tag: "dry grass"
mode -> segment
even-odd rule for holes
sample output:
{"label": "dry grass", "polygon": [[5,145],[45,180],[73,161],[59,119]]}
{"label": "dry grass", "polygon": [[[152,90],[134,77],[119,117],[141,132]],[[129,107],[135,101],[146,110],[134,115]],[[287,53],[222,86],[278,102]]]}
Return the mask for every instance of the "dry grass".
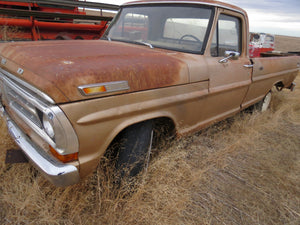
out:
{"label": "dry grass", "polygon": [[[8,41],[19,40],[22,33],[25,32],[26,29],[20,28],[22,27],[10,26],[1,26],[0,29],[0,41]],[[1,20],[1,16],[0,18]]]}
{"label": "dry grass", "polygon": [[[255,113],[251,115],[243,113],[213,126],[199,133],[180,140],[154,158],[151,163],[147,175],[142,176],[135,188],[135,192],[128,194],[128,190],[134,188],[129,184],[125,185],[118,191],[113,189],[110,182],[104,179],[103,169],[99,168],[93,175],[79,184],[68,188],[55,188],[50,184],[28,164],[4,165],[5,149],[15,147],[7,134],[4,122],[0,121],[1,140],[0,145],[0,224],[164,224],[300,224],[300,87],[293,93],[284,91],[274,96],[271,108],[267,113]],[[300,77],[296,79],[300,84]]]}
{"label": "dry grass", "polygon": [[300,38],[298,37],[294,37],[286,36],[276,35],[275,38],[275,50],[278,51],[288,52],[289,51],[300,51]]}

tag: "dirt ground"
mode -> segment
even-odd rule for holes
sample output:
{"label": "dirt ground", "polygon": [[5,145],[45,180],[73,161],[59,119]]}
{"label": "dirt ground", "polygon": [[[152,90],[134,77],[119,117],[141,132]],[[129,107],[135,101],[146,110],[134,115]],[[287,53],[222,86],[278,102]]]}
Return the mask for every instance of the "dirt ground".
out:
{"label": "dirt ground", "polygon": [[[101,165],[93,175],[76,185],[66,188],[57,188],[48,183],[41,175],[28,164],[5,164],[5,150],[16,147],[8,135],[4,121],[0,118],[0,224],[163,224],[250,224],[300,225],[300,89],[299,84],[294,93],[286,90],[279,93],[274,92],[270,110],[264,113],[241,113],[227,120],[223,121],[195,134],[181,139],[172,143],[171,147],[163,148],[151,161],[147,174],[142,174],[135,185],[126,183],[117,190],[111,187],[110,176],[105,173]],[[300,38],[277,37],[276,49],[283,51],[289,50],[300,51]],[[300,83],[300,75],[295,82]]]}

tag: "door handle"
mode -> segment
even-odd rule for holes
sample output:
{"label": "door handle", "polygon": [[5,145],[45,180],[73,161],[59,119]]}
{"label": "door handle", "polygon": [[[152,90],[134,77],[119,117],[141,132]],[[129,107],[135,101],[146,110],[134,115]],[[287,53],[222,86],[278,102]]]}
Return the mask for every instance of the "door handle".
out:
{"label": "door handle", "polygon": [[246,68],[253,68],[253,65],[251,64],[249,65],[247,64],[243,66]]}

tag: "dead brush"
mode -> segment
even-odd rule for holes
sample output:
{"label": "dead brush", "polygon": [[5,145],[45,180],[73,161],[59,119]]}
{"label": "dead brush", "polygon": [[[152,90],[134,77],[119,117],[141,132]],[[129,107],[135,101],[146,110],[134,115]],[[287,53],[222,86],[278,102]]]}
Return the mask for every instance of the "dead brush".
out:
{"label": "dead brush", "polygon": [[12,41],[19,38],[17,37],[22,33],[22,29],[20,27],[12,26],[1,26],[0,29],[0,41]]}
{"label": "dead brush", "polygon": [[[56,188],[50,184],[28,164],[4,165],[5,149],[15,147],[8,135],[3,120],[0,121],[1,140],[0,145],[0,224],[141,224],[281,224],[288,224],[295,225],[299,224],[300,218],[299,194],[300,172],[300,89],[298,85],[294,94],[286,90],[278,94],[274,94],[270,110],[265,113],[241,113],[229,119],[212,126],[196,134],[172,142],[171,146],[161,147],[152,159],[146,174],[142,174],[138,179],[138,185],[134,186],[130,183],[123,183],[119,190],[113,187],[113,176],[104,157],[96,172],[79,184],[66,188]],[[300,83],[299,76],[295,82]]]}

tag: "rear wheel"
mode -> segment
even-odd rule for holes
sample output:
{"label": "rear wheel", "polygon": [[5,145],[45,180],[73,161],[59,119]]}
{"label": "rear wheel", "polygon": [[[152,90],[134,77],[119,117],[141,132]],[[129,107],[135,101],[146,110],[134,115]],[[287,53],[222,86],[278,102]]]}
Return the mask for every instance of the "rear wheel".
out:
{"label": "rear wheel", "polygon": [[246,112],[251,113],[253,113],[255,111],[263,112],[267,110],[269,108],[272,96],[272,92],[270,91],[262,100],[246,109]]}
{"label": "rear wheel", "polygon": [[272,97],[272,93],[271,91],[258,103],[257,104],[257,108],[255,108],[259,111],[264,112],[269,108]]}

